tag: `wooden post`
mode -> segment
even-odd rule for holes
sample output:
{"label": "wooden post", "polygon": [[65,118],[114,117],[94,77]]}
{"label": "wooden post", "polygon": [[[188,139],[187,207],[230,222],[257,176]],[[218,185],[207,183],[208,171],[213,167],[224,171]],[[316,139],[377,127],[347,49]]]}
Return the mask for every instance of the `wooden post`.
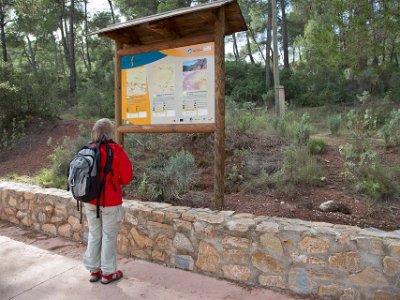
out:
{"label": "wooden post", "polygon": [[215,207],[218,209],[222,209],[224,204],[224,156],[225,148],[224,144],[225,138],[225,102],[224,104],[225,88],[224,77],[225,65],[224,61],[225,57],[225,44],[224,40],[225,34],[225,9],[223,5],[219,10],[215,25],[215,118],[216,130],[214,136],[215,161],[214,174],[215,179],[214,182],[214,187]]}
{"label": "wooden post", "polygon": [[280,116],[283,116],[285,113],[285,90],[284,86],[280,85],[278,89],[279,91],[278,95],[279,97],[279,112]]}
{"label": "wooden post", "polygon": [[273,40],[273,66],[274,84],[275,106],[275,108],[277,116],[281,116],[279,108],[279,88],[280,84],[279,73],[279,64],[278,43],[277,38],[278,40],[277,31],[277,19],[276,0],[272,0],[271,2],[272,8],[272,18]]}
{"label": "wooden post", "polygon": [[123,48],[123,44],[121,42],[115,41],[115,64],[114,79],[115,85],[114,89],[115,107],[115,121],[116,125],[115,136],[116,142],[121,145],[123,145],[123,133],[117,130],[120,126],[122,126],[121,95],[121,61],[120,56],[118,53],[119,50]]}

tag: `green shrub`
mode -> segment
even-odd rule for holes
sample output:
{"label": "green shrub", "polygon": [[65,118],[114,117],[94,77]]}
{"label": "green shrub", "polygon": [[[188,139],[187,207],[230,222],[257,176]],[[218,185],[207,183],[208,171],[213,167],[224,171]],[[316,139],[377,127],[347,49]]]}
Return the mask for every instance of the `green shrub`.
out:
{"label": "green shrub", "polygon": [[166,161],[163,153],[152,159],[146,169],[143,176],[140,180],[138,188],[138,194],[146,200],[169,201],[173,201],[180,198],[182,194],[187,193],[192,185],[196,182],[197,175],[197,171],[193,155],[186,151],[182,150],[171,157]]}
{"label": "green shrub", "polygon": [[18,122],[16,118],[12,118],[12,120],[9,128],[3,128],[2,132],[0,136],[0,150],[8,148],[14,146],[18,139],[19,139],[25,135],[24,130],[25,132],[25,125],[26,121],[24,120],[19,120]]}
{"label": "green shrub", "polygon": [[343,173],[344,177],[351,183],[355,191],[358,193],[364,194],[374,200],[381,200],[395,196],[400,193],[400,189],[397,183],[400,178],[400,170],[398,167],[390,168],[386,168],[380,163],[378,153],[367,149],[367,145],[359,138],[351,144],[347,144],[339,148],[340,153],[346,159],[344,164],[345,170]]}
{"label": "green shrub", "polygon": [[342,118],[341,120],[341,115],[336,115],[329,118],[329,125],[330,133],[333,135],[337,134],[339,131],[341,126]]}
{"label": "green shrub", "polygon": [[291,145],[285,152],[283,166],[281,170],[275,174],[273,180],[272,178],[271,183],[277,186],[282,192],[290,192],[294,191],[296,186],[316,186],[321,185],[322,181],[321,179],[324,175],[322,169],[317,163],[315,158],[311,156],[307,148],[303,146],[299,146]]}
{"label": "green shrub", "polygon": [[314,155],[321,154],[325,152],[327,146],[324,140],[320,139],[311,139],[308,143],[307,147],[308,147],[309,152]]}
{"label": "green shrub", "polygon": [[[80,125],[79,130],[80,130],[80,134],[79,138],[75,140],[71,140],[70,138],[65,138],[62,144],[54,146],[54,151],[50,156],[52,163],[50,167],[42,170],[36,177],[35,179],[38,184],[47,187],[66,188],[67,184],[67,176],[68,172],[69,164],[72,159],[83,145],[87,144],[90,139],[90,131],[82,125]],[[52,141],[49,139],[47,144],[51,146]]]}
{"label": "green shrub", "polygon": [[363,113],[358,113],[353,109],[348,112],[346,116],[347,120],[347,126],[349,130],[353,133],[358,136],[362,135],[371,136],[376,132],[378,125],[378,121],[377,117],[370,109],[366,109]]}
{"label": "green shrub", "polygon": [[382,128],[380,133],[384,140],[386,147],[393,147],[400,146],[400,111],[392,111],[390,117],[390,118],[387,122]]}

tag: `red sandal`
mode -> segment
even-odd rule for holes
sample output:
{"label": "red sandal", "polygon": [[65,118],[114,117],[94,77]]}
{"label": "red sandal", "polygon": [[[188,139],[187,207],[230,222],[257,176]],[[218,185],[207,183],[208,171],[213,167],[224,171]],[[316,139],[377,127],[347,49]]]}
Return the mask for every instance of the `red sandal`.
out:
{"label": "red sandal", "polygon": [[100,269],[99,271],[93,272],[90,273],[90,280],[88,281],[93,282],[97,282],[102,277],[102,273]]}
{"label": "red sandal", "polygon": [[103,274],[101,279],[101,283],[104,284],[108,284],[114,281],[121,279],[123,276],[123,275],[122,271],[119,270],[115,272],[110,274],[106,275]]}

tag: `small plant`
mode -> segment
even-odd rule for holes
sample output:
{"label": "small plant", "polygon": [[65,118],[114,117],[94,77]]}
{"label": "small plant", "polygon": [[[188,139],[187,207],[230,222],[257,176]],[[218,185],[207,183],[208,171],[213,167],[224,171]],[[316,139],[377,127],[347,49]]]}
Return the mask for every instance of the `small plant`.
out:
{"label": "small plant", "polygon": [[324,176],[322,169],[316,161],[314,157],[311,156],[307,148],[303,146],[299,146],[291,145],[285,152],[283,166],[281,170],[275,174],[271,182],[275,184],[282,192],[293,192],[298,185],[307,186],[317,186],[322,184],[322,179]]}
{"label": "small plant", "polygon": [[363,114],[357,113],[354,110],[350,110],[346,116],[347,120],[347,127],[353,134],[358,136],[363,135],[370,136],[374,134],[377,128],[378,122],[377,116],[367,108]]}
{"label": "small plant", "polygon": [[326,145],[327,146],[324,140],[320,139],[311,139],[308,143],[307,147],[308,147],[309,152],[314,155],[316,155],[324,153],[326,149]]}
{"label": "small plant", "polygon": [[16,143],[19,139],[25,135],[24,130],[25,132],[25,125],[26,121],[24,120],[19,120],[19,122],[16,118],[12,118],[9,130],[5,128],[3,128],[2,134],[0,140],[0,149],[5,149],[11,147],[16,144]]}
{"label": "small plant", "polygon": [[306,113],[307,114],[303,114],[299,121],[293,123],[291,127],[291,135],[297,145],[307,145],[308,142],[311,134],[311,126],[309,123],[310,116]]}
{"label": "small plant", "polygon": [[68,172],[69,164],[71,160],[78,151],[83,145],[87,144],[90,139],[90,134],[89,130],[82,125],[79,126],[80,134],[79,139],[73,140],[67,137],[63,141],[63,143],[59,145],[53,146],[51,137],[48,138],[47,145],[53,148],[53,152],[50,156],[52,163],[50,167],[42,170],[40,172],[35,178],[35,181],[40,185],[47,187],[66,188],[67,184],[67,176]]}
{"label": "small plant", "polygon": [[143,176],[140,181],[138,187],[138,194],[146,200],[172,201],[175,199],[179,199],[184,194],[188,192],[190,188],[196,181],[197,176],[197,171],[193,155],[191,153],[182,150],[171,157],[166,161],[163,153],[161,153],[150,162],[145,171]]}
{"label": "small plant", "polygon": [[390,115],[390,119],[388,121],[382,128],[380,133],[384,140],[386,148],[387,147],[395,147],[400,146],[400,111],[392,111]]}
{"label": "small plant", "polygon": [[386,168],[380,163],[378,153],[367,149],[366,145],[360,141],[356,141],[355,143],[343,145],[339,149],[341,155],[346,159],[344,164],[345,170],[343,173],[344,177],[352,184],[356,192],[367,195],[369,197],[374,200],[380,200],[400,194],[400,189],[397,183],[400,178],[400,170],[398,167],[390,168]]}
{"label": "small plant", "polygon": [[336,135],[339,132],[341,125],[342,120],[340,115],[335,115],[329,119],[329,126],[330,132],[332,135]]}

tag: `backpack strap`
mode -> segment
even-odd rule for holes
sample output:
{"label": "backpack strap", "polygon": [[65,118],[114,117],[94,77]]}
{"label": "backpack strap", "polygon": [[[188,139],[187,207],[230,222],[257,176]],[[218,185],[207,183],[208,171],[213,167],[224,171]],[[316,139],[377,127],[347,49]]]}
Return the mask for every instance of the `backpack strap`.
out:
{"label": "backpack strap", "polygon": [[[103,137],[100,141],[100,142],[96,144],[96,147],[99,154],[99,158],[98,156],[99,161],[98,165],[100,165],[101,159],[100,154],[100,150],[101,144],[104,144],[106,149],[106,160],[105,165],[103,171],[103,178],[100,184],[100,190],[99,194],[97,198],[96,206],[96,210],[97,218],[101,217],[100,216],[100,203],[101,193],[103,193],[103,207],[105,207],[105,190],[106,178],[109,172],[112,171],[113,153],[113,152],[107,140]],[[115,143],[112,140],[111,143]]]}

